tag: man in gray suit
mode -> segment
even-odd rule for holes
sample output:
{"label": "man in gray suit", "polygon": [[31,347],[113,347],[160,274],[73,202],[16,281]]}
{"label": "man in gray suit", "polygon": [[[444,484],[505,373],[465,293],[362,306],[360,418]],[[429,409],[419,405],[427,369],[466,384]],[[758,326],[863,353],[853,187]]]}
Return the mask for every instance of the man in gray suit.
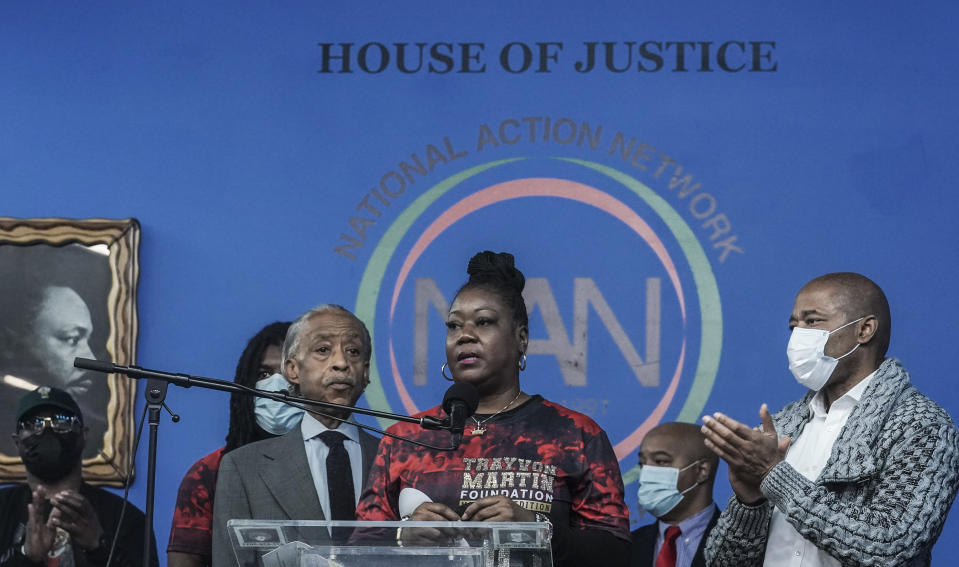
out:
{"label": "man in gray suit", "polygon": [[[379,441],[354,425],[333,418],[349,419],[351,412],[317,408],[305,415],[300,425],[283,436],[243,446],[225,455],[219,470],[214,508],[213,543],[213,564],[217,566],[237,565],[226,523],[231,519],[298,520],[351,520]],[[369,383],[371,340],[366,326],[348,310],[338,305],[321,305],[300,316],[290,327],[283,346],[283,373],[303,397],[350,406],[354,405]]]}

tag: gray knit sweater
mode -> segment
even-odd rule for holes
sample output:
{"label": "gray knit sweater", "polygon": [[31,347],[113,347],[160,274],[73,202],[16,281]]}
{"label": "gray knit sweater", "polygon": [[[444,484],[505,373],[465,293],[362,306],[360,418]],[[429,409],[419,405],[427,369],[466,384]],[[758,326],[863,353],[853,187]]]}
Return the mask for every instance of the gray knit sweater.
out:
{"label": "gray knit sweater", "polygon": [[[838,437],[823,471],[816,481],[809,481],[785,461],[772,468],[760,486],[768,502],[751,508],[739,503],[734,494],[709,538],[706,550],[707,564],[713,567],[745,567],[762,565],[773,506],[777,507],[802,536],[840,561],[843,566],[929,566],[932,547],[939,535],[959,486],[959,433],[947,413],[909,383],[909,375],[897,359],[885,359]],[[774,418],[778,434],[796,439],[810,418],[809,403],[815,393],[809,392],[805,397],[784,407]]]}

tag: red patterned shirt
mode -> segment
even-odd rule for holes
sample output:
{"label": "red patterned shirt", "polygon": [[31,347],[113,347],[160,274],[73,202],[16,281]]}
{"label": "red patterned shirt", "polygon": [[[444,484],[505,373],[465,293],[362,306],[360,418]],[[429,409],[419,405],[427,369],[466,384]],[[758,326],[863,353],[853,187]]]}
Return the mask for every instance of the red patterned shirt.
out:
{"label": "red patterned shirt", "polygon": [[[618,463],[605,432],[589,417],[535,396],[519,407],[495,417],[482,426],[487,430],[481,435],[470,435],[474,421],[468,420],[462,444],[456,451],[439,451],[427,449],[388,437],[383,437],[364,492],[356,512],[358,520],[400,520],[399,495],[404,488],[414,488],[426,494],[432,501],[444,503],[459,513],[477,499],[500,494],[505,495],[524,508],[549,515],[555,524],[558,518],[568,518],[570,528],[606,530],[624,541],[629,539],[628,512],[624,502],[624,490]],[[423,431],[416,424],[400,423],[389,428],[388,432],[437,446],[449,446],[450,434],[446,431]],[[438,406],[420,415],[441,415],[441,410]]]}
{"label": "red patterned shirt", "polygon": [[213,502],[217,475],[221,460],[225,452],[223,447],[195,462],[180,483],[167,551],[194,554],[204,556],[208,565],[212,560],[212,538]]}

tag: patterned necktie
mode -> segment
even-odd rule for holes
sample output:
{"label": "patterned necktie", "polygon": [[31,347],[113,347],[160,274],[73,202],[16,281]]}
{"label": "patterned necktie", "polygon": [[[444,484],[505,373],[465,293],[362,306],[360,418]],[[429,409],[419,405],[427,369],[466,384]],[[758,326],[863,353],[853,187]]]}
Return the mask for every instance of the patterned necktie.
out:
{"label": "patterned necktie", "polygon": [[327,484],[329,493],[330,516],[327,520],[354,520],[356,504],[352,470],[349,457],[343,443],[347,436],[335,430],[328,430],[319,435],[320,439],[329,447],[329,453],[326,459]]}
{"label": "patterned necktie", "polygon": [[665,532],[663,543],[658,556],[656,560],[655,567],[676,567],[677,554],[676,541],[681,532],[679,526],[669,526]]}

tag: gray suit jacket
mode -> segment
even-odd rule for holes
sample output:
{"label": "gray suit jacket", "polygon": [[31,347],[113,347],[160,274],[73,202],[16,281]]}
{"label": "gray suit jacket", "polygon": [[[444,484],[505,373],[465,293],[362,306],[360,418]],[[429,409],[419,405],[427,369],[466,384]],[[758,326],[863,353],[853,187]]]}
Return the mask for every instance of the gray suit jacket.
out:
{"label": "gray suit jacket", "polygon": [[[213,541],[213,567],[226,567],[237,564],[227,528],[227,520],[234,519],[294,520],[323,520],[324,516],[316,492],[307,459],[301,428],[298,426],[282,436],[246,445],[228,453],[222,459],[218,474],[214,502]],[[362,477],[366,479],[379,442],[377,438],[360,429],[360,441],[363,464]]]}

